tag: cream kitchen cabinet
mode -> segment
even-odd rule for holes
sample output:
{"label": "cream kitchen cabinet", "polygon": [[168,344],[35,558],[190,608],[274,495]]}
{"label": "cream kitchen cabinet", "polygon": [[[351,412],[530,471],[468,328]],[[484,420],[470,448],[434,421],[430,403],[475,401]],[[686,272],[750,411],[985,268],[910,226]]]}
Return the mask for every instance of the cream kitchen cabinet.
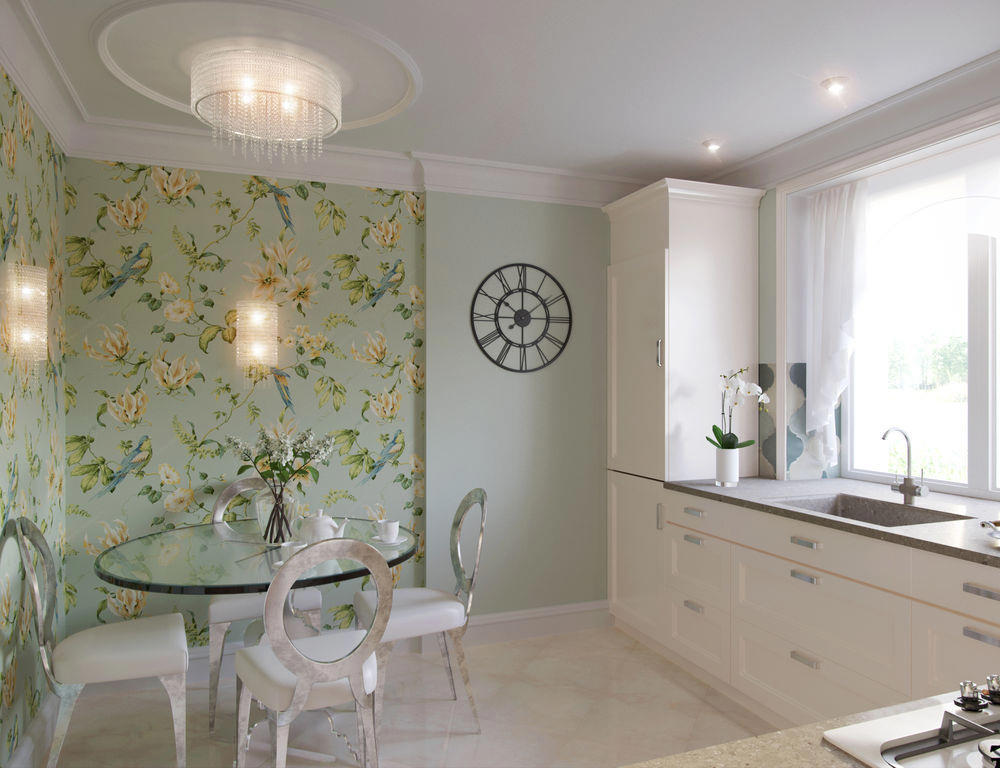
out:
{"label": "cream kitchen cabinet", "polygon": [[[653,479],[708,477],[714,472],[714,450],[703,438],[719,409],[717,378],[722,371],[746,365],[756,372],[757,318],[757,207],[763,191],[666,178],[605,207],[611,223],[611,264],[608,269],[608,468]],[[758,419],[752,409],[741,409],[736,424],[739,435],[755,439]],[[745,474],[756,474],[756,449],[747,448],[743,456]]]}
{"label": "cream kitchen cabinet", "polygon": [[958,682],[967,679],[983,681],[987,674],[1000,672],[1000,628],[985,622],[919,603],[913,603],[912,690],[914,698],[935,695],[957,688]]}
{"label": "cream kitchen cabinet", "polygon": [[612,615],[657,640],[661,640],[664,635],[665,540],[659,496],[663,485],[645,478],[609,471],[607,480],[608,492],[609,554],[609,602]]}

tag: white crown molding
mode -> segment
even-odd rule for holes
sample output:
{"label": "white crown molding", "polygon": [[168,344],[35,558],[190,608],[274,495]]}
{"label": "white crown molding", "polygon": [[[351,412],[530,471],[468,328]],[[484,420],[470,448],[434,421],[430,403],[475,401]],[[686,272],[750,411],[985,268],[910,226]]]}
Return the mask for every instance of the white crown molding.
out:
{"label": "white crown molding", "polygon": [[603,207],[603,211],[613,217],[622,211],[656,196],[666,194],[669,200],[686,200],[742,207],[756,208],[765,190],[745,187],[730,186],[703,182],[666,178],[653,183]]}
{"label": "white crown molding", "polygon": [[591,207],[600,207],[641,187],[644,182],[628,178],[578,173],[559,169],[506,163],[418,152],[412,152],[413,156],[421,165],[423,186],[429,190],[461,194],[525,200]]}
{"label": "white crown molding", "polygon": [[931,135],[936,127],[951,129],[963,121],[968,123],[966,130],[976,130],[1000,119],[1000,49],[832,122],[723,169],[709,177],[706,181],[771,188],[789,179],[798,177],[919,134]]}

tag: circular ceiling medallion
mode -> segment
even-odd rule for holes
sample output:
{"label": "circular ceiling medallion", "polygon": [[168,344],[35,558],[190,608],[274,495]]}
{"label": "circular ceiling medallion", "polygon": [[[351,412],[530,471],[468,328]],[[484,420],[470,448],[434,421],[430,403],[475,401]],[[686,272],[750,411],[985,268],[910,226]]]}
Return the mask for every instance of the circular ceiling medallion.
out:
{"label": "circular ceiling medallion", "polygon": [[206,50],[239,47],[264,47],[308,59],[329,69],[338,76],[343,92],[343,130],[373,125],[397,115],[417,99],[422,86],[421,74],[412,58],[400,47],[377,32],[324,9],[294,0],[130,0],[108,10],[95,21],[91,36],[103,63],[116,78],[143,96],[190,115],[190,70],[192,58]]}

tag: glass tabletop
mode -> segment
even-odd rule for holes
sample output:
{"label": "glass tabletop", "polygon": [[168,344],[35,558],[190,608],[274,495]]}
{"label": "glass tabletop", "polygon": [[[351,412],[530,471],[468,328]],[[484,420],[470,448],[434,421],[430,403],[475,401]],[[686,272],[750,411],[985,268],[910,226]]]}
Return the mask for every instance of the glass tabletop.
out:
{"label": "glass tabletop", "polygon": [[[116,586],[149,592],[200,595],[265,592],[284,559],[297,550],[291,546],[270,545],[263,540],[256,520],[244,519],[227,523],[194,525],[149,534],[104,550],[95,561],[95,572],[99,578]],[[403,563],[416,553],[417,535],[400,525],[398,542],[390,546],[375,539],[376,522],[349,517],[344,537],[360,540],[373,546],[385,557],[390,567]],[[296,587],[314,586],[363,577],[369,572],[354,560],[331,560],[307,572],[296,583]]]}

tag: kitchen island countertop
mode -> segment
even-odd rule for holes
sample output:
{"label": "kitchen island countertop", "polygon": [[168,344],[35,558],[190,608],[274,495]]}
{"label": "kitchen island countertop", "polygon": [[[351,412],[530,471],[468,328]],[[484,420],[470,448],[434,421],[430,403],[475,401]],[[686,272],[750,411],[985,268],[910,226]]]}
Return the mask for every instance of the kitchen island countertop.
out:
{"label": "kitchen island countertop", "polygon": [[862,764],[836,748],[823,742],[823,733],[828,730],[927,707],[937,704],[936,699],[928,698],[769,733],[754,737],[712,746],[634,764],[630,768],[862,768]]}

